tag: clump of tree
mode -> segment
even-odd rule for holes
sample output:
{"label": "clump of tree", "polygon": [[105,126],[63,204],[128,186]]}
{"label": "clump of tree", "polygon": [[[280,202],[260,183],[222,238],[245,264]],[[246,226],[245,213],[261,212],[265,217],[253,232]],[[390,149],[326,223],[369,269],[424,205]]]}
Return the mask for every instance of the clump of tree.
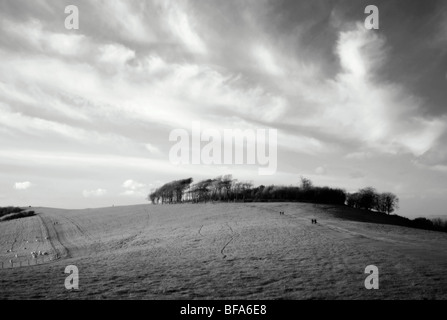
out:
{"label": "clump of tree", "polygon": [[431,219],[423,218],[422,216],[411,221],[411,225],[416,228],[430,230],[447,232],[447,220],[443,220],[439,218]]}
{"label": "clump of tree", "polygon": [[443,220],[440,218],[436,218],[431,220],[433,225],[433,227],[435,230],[447,232],[447,220]]}
{"label": "clump of tree", "polygon": [[300,187],[298,191],[298,201],[325,204],[329,204],[344,205],[346,201],[346,193],[344,190],[337,188],[323,187],[319,187],[313,186],[313,184],[308,178],[301,177],[301,183]]}
{"label": "clump of tree", "polygon": [[[252,202],[262,202],[295,201],[330,204],[337,204],[344,205],[346,200],[346,194],[344,190],[325,187],[314,187],[310,179],[302,178],[300,186],[274,186],[276,185],[254,187],[252,182],[248,181],[239,181],[233,178],[231,174],[210,179],[203,180],[191,185],[193,179],[180,180],[167,183],[149,194],[148,198],[152,203],[156,204],[188,202],[196,203],[213,201]],[[185,188],[178,187],[180,185]]]}
{"label": "clump of tree", "polygon": [[369,187],[361,189],[357,192],[347,196],[347,205],[354,208],[390,214],[399,208],[399,198],[394,194],[390,192],[378,193],[375,188]]}
{"label": "clump of tree", "polygon": [[[360,191],[348,195],[346,204],[353,208],[366,210],[377,213],[390,215],[399,208],[399,198],[394,194],[390,192],[378,193],[373,187],[369,187],[358,190]],[[441,231],[447,232],[447,222],[438,218],[436,219],[430,219],[422,217],[416,218],[412,220],[407,218],[396,215],[392,215],[390,218],[399,225],[428,230]]]}

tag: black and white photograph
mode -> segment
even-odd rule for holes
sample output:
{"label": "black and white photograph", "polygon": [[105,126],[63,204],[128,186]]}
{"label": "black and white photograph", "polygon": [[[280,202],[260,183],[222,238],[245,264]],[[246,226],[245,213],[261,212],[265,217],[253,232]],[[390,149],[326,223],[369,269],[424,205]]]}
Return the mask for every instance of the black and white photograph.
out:
{"label": "black and white photograph", "polygon": [[160,300],[171,315],[207,318],[240,316],[275,317],[268,301],[339,300],[447,300],[447,1],[439,0],[0,0],[0,300]]}

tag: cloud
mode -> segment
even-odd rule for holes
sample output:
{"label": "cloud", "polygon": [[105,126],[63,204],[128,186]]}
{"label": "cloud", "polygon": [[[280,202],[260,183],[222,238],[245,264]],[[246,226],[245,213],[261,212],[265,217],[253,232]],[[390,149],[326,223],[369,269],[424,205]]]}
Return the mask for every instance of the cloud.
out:
{"label": "cloud", "polygon": [[424,117],[421,111],[424,107],[424,101],[414,96],[403,87],[398,84],[380,81],[380,73],[387,59],[388,50],[385,39],[374,33],[369,32],[361,24],[357,24],[352,30],[340,32],[335,51],[339,59],[341,70],[333,79],[326,81],[322,87],[310,88],[313,94],[305,96],[305,103],[313,106],[314,112],[301,117],[300,121],[305,125],[313,127],[317,131],[330,135],[342,144],[351,141],[358,145],[378,153],[409,153],[415,156],[419,156],[434,146],[446,128],[446,123],[441,119],[432,119]]}
{"label": "cloud", "polygon": [[414,163],[418,165],[418,166],[427,167],[431,169],[443,172],[447,172],[447,150],[446,146],[447,136],[447,132],[440,140],[437,144],[420,156],[415,159]]}
{"label": "cloud", "polygon": [[145,147],[150,153],[155,154],[160,154],[160,152],[159,148],[153,145],[154,144],[147,143],[144,145]]}
{"label": "cloud", "polygon": [[279,132],[278,137],[278,145],[285,149],[299,153],[302,153],[311,155],[322,154],[327,153],[333,151],[333,146],[328,144],[323,141],[313,137],[302,134],[297,133],[293,134],[283,133],[285,132]]}
{"label": "cloud", "polygon": [[6,19],[1,23],[7,36],[12,37],[18,41],[22,42],[23,46],[28,46],[34,50],[38,51],[66,56],[75,56],[86,53],[86,46],[89,47],[89,42],[85,36],[81,34],[74,34],[58,33],[45,30],[42,22],[38,20],[34,19],[24,22],[16,22]]}
{"label": "cloud", "polygon": [[107,190],[99,188],[100,189],[92,190],[84,190],[82,193],[85,198],[97,197],[101,197],[107,194]]}
{"label": "cloud", "polygon": [[274,76],[284,76],[285,74],[284,70],[279,66],[271,51],[266,48],[265,46],[261,45],[257,45],[253,47],[253,57],[259,61],[259,66],[265,69],[266,72]]}
{"label": "cloud", "polygon": [[25,190],[29,189],[32,185],[32,183],[28,181],[24,181],[26,182],[16,182],[13,187],[16,190]]}
{"label": "cloud", "polygon": [[148,16],[155,16],[146,11],[155,8],[147,8],[145,2],[137,1],[132,1],[108,0],[106,1],[99,1],[92,4],[97,15],[101,15],[106,18],[101,20],[104,25],[106,30],[114,33],[110,36],[130,40],[142,44],[150,44],[155,42],[159,39],[149,23],[147,23]]}
{"label": "cloud", "polygon": [[377,35],[378,34],[368,32],[364,27],[358,24],[354,30],[346,31],[340,33],[336,48],[336,52],[340,60],[341,67],[343,68],[345,73],[358,78],[363,81],[368,78],[373,74],[375,68],[379,67],[384,62],[385,56],[384,48],[385,44],[385,40]]}
{"label": "cloud", "polygon": [[193,27],[192,15],[191,12],[186,12],[184,8],[181,8],[178,1],[162,1],[165,10],[166,20],[168,26],[173,35],[177,37],[184,45],[187,49],[194,53],[199,54],[207,54],[207,48],[205,44]]}
{"label": "cloud", "polygon": [[354,152],[350,153],[345,156],[346,159],[351,159],[362,160],[369,159],[372,157],[372,153],[367,151],[360,151],[358,152]]}
{"label": "cloud", "polygon": [[[52,151],[53,152],[45,152],[33,149],[28,150],[4,149],[0,151],[0,160],[2,164],[11,165],[19,165],[25,167],[31,167],[36,170],[42,170],[46,168],[64,168],[69,167],[78,169],[82,169],[88,166],[95,169],[97,171],[106,170],[110,172],[116,172],[117,170],[126,171],[132,169],[140,171],[145,171],[165,175],[173,175],[180,176],[193,174],[198,175],[204,174],[204,168],[199,166],[176,166],[165,160],[158,160],[142,157],[134,157],[122,155],[113,155],[83,152],[79,153],[72,153]],[[208,166],[206,171],[213,175],[219,174],[219,168]],[[33,160],[31,164],[29,158]]]}
{"label": "cloud", "polygon": [[139,197],[143,197],[147,195],[146,184],[145,184],[129,179],[124,182],[122,186],[126,189],[125,191],[121,193],[121,195],[128,196]]}
{"label": "cloud", "polygon": [[140,189],[145,187],[146,185],[142,183],[140,183],[136,181],[129,179],[124,182],[122,186],[127,189],[134,190]]}
{"label": "cloud", "polygon": [[116,44],[108,44],[103,46],[99,48],[100,53],[99,60],[104,63],[115,65],[122,65],[131,59],[135,58],[135,52],[127,48],[122,45]]}

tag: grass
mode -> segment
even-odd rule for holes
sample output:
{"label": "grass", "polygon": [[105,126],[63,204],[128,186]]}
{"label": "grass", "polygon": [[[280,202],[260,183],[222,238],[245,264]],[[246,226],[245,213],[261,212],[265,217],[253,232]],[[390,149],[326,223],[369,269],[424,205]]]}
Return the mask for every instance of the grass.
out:
{"label": "grass", "polygon": [[[218,204],[148,205],[80,210],[66,210],[38,208],[40,214],[34,217],[10,221],[0,224],[0,261],[7,261],[16,252],[24,251],[25,239],[51,237],[32,244],[47,248],[52,254],[59,253],[62,258],[52,263],[30,267],[0,270],[0,299],[447,299],[447,254],[444,249],[447,244],[447,234],[392,225],[357,216],[353,208],[297,203],[220,203]],[[65,266],[75,264],[80,272],[80,291],[70,292],[64,288]],[[375,264],[379,269],[380,290],[365,290],[365,266]],[[318,219],[318,225],[312,225],[310,219]],[[14,252],[5,253],[12,246]],[[284,211],[285,215],[279,215],[279,211]]]}

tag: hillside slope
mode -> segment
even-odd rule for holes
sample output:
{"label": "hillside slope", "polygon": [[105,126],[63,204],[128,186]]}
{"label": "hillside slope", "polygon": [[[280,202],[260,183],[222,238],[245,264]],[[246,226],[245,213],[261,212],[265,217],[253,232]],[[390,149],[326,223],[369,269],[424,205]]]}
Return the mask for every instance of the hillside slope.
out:
{"label": "hillside slope", "polygon": [[[447,234],[389,225],[346,220],[354,213],[348,211],[343,215],[345,208],[297,203],[220,203],[216,204],[147,205],[79,210],[66,210],[43,208],[33,208],[39,216],[0,223],[0,261],[7,264],[19,252],[19,259],[28,259],[30,247],[26,242],[37,237],[33,245],[46,250],[59,259],[41,265],[0,270],[0,298],[67,299],[266,299],[447,299]],[[64,288],[64,270],[67,265],[77,265],[80,275],[80,290],[70,292]],[[366,290],[364,268],[369,265],[377,265],[380,273],[380,290]],[[313,218],[319,219],[317,225],[310,224]],[[279,215],[279,211],[284,211],[286,215]]]}

